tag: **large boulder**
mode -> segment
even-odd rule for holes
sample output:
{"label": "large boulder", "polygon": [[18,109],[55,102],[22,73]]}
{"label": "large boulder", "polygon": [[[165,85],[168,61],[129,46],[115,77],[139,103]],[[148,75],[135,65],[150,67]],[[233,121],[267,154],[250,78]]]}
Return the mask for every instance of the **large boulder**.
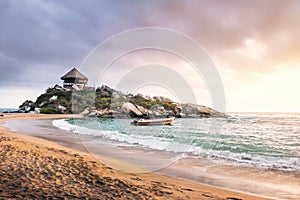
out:
{"label": "large boulder", "polygon": [[88,116],[90,112],[90,110],[91,109],[87,108],[83,110],[80,114],[83,116]]}
{"label": "large boulder", "polygon": [[57,101],[58,97],[58,96],[55,95],[53,96],[50,98],[49,97],[49,102],[52,102]]}
{"label": "large boulder", "polygon": [[182,108],[180,113],[179,116],[183,118],[205,118],[212,117],[221,118],[225,118],[230,117],[224,113],[219,112],[210,108],[205,106],[188,103],[189,104],[181,104],[181,108]]}
{"label": "large boulder", "polygon": [[67,109],[65,106],[58,105],[58,109],[60,112],[61,113],[65,113]]}
{"label": "large boulder", "polygon": [[124,118],[129,117],[119,111],[114,110],[107,108],[105,109],[99,110],[95,110],[90,113],[89,116],[89,117],[93,117],[97,116],[95,117],[108,118]]}
{"label": "large boulder", "polygon": [[152,106],[150,107],[152,108],[150,108],[153,114],[152,114],[154,118],[162,117],[166,117],[168,115],[165,109],[162,105],[156,104]]}
{"label": "large boulder", "polygon": [[142,106],[136,105],[137,109],[141,112],[144,118],[150,118],[151,114],[152,116],[153,114],[152,110],[150,110]]}
{"label": "large boulder", "polygon": [[34,102],[30,100],[25,100],[27,101],[23,102],[23,104],[19,106],[19,111],[22,112],[29,113],[27,112],[34,111],[35,109]]}
{"label": "large boulder", "polygon": [[132,117],[139,117],[143,116],[143,113],[135,107],[132,103],[128,102],[124,102],[121,108],[121,111],[122,113],[130,115]]}
{"label": "large boulder", "polygon": [[[194,118],[197,117],[198,114],[199,114],[198,105],[192,104],[182,104],[181,107],[182,108],[181,111],[180,116],[184,118],[185,117],[190,117]],[[200,115],[198,116],[199,118],[200,116]]]}
{"label": "large boulder", "polygon": [[103,97],[113,97],[111,96],[115,93],[117,93],[117,91],[105,85],[100,86],[102,87],[97,88],[96,92],[98,93]]}
{"label": "large boulder", "polygon": [[[61,91],[69,91],[69,89],[68,89],[56,84],[52,89],[52,90]],[[51,89],[51,88],[50,87],[50,89]]]}

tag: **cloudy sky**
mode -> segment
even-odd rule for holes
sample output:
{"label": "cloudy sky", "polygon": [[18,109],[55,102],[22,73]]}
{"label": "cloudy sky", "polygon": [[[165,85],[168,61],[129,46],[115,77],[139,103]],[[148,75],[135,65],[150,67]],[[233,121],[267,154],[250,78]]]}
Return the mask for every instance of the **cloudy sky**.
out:
{"label": "cloudy sky", "polygon": [[[111,36],[130,29],[146,27],[158,27],[171,29],[183,33],[197,41],[202,46],[213,61],[223,82],[226,99],[226,111],[263,111],[300,112],[300,5],[300,1],[282,0],[233,1],[229,0],[213,1],[171,1],[136,1],[79,1],[74,0],[50,1],[25,0],[18,1],[0,0],[0,107],[18,107],[25,99],[34,99],[48,87],[52,86],[57,83],[62,84],[59,77],[75,66],[81,66],[88,54],[100,43]],[[164,64],[168,66],[168,61],[174,65],[174,60],[170,56],[155,52],[148,52],[147,55],[158,55]],[[136,54],[129,57],[141,60],[143,56]],[[203,97],[202,104],[209,105],[209,99]],[[206,91],[200,86],[203,96],[208,96]],[[148,86],[143,89],[153,92],[153,88]]]}

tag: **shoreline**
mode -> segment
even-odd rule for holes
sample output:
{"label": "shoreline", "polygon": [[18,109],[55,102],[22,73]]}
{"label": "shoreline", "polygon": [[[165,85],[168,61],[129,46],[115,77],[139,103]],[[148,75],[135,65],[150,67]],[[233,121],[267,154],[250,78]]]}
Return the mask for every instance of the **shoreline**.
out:
{"label": "shoreline", "polygon": [[[137,176],[143,178],[147,177],[151,177],[150,180],[162,177],[164,178],[158,180],[165,180],[167,179],[171,181],[165,184],[173,183],[179,181],[181,186],[181,184],[186,185],[186,184],[193,188],[203,188],[207,191],[213,191],[213,195],[217,195],[212,198],[226,198],[233,195],[237,198],[248,199],[263,199],[263,197],[250,195],[228,190],[221,188],[199,183],[194,180],[187,180],[186,175],[181,177],[177,175],[178,179],[163,175],[161,174],[166,174],[176,177],[176,173],[177,173],[176,169],[179,165],[176,165],[172,167],[167,167],[160,171],[143,173],[138,173]],[[51,115],[27,115],[23,114],[23,115],[6,117],[1,119],[1,121],[6,120],[13,119],[17,120],[24,119],[31,119],[35,120],[40,119],[58,119],[67,118],[71,116],[61,115],[57,116]],[[7,130],[1,124],[1,134],[4,128],[5,132],[12,136],[13,135],[19,139],[23,141],[29,142],[29,141],[34,143],[37,145],[41,145],[41,144],[45,145],[45,143],[50,143],[53,147],[53,142],[46,141],[43,139],[50,139],[48,138],[41,139],[37,138],[33,139],[31,136],[27,136],[16,133],[11,133],[13,132]],[[122,173],[121,177],[125,177],[128,176],[128,173],[121,172],[117,170],[112,169],[113,171],[117,171],[118,173]],[[54,148],[61,149],[66,148],[61,146],[56,143]],[[79,153],[89,157],[94,157],[86,153],[82,152],[83,148]],[[68,149],[68,151],[74,152],[78,153],[78,149],[74,151],[74,147],[70,146],[72,149]],[[192,192],[195,195],[199,197],[199,192]],[[168,170],[167,174],[164,170]],[[191,164],[185,161],[184,163]],[[184,193],[186,192],[181,191],[180,193]],[[182,159],[180,164],[182,166]],[[75,143],[72,140],[71,143]],[[78,144],[74,145],[78,147]],[[191,193],[188,189],[188,193]],[[203,198],[206,198],[204,194]],[[191,190],[195,191],[194,189]],[[117,162],[119,161],[114,161]]]}

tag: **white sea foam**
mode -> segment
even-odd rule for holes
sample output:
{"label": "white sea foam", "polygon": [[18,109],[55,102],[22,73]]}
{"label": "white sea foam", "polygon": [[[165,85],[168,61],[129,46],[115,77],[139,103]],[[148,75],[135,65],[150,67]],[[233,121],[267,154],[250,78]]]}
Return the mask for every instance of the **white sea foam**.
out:
{"label": "white sea foam", "polygon": [[230,161],[235,163],[235,165],[247,166],[251,166],[268,169],[276,169],[286,171],[300,171],[300,162],[299,158],[282,158],[270,157],[259,155],[254,155],[243,153],[234,153],[227,151],[215,151],[211,150],[207,157],[213,159],[218,162]]}
{"label": "white sea foam", "polygon": [[60,119],[58,120],[54,120],[52,121],[52,125],[60,129],[73,132],[76,133],[78,133],[78,127],[75,125],[69,123],[64,119]]}

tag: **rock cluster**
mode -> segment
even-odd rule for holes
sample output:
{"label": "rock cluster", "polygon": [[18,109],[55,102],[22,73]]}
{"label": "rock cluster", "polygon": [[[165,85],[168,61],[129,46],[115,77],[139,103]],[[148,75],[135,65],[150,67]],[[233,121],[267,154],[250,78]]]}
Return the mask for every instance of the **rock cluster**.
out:
{"label": "rock cluster", "polygon": [[26,101],[22,103],[19,107],[19,110],[23,112],[27,112],[34,111],[35,107],[34,106],[34,102],[30,100],[26,100]]}
{"label": "rock cluster", "polygon": [[121,109],[108,108],[100,110],[92,110],[88,108],[84,110],[81,114],[85,116],[91,117],[114,118],[162,118],[167,117],[174,116],[178,118],[207,118],[211,117],[220,118],[227,118],[228,116],[227,114],[220,112],[204,106],[192,104],[178,104],[174,110],[167,110],[162,106],[157,104],[148,109],[142,106],[136,105],[129,102],[124,102]]}
{"label": "rock cluster", "polygon": [[144,97],[140,94],[135,95],[122,93],[104,85],[96,89],[96,91],[71,91],[60,86],[56,85],[55,87],[47,89],[46,93],[39,96],[35,102],[30,101],[28,100],[23,103],[19,108],[21,112],[31,112],[54,113],[75,113],[90,117],[115,118],[160,118],[172,116],[179,118],[204,118],[213,117],[224,118],[229,117],[224,113],[222,113],[207,107],[189,103],[181,104],[164,97]]}
{"label": "rock cluster", "polygon": [[71,95],[71,91],[56,84],[53,88],[49,88],[47,89],[45,94],[40,95],[36,101],[37,102],[34,102],[30,100],[26,100],[23,104],[19,106],[19,108],[18,112],[28,113],[29,112],[40,113],[41,109],[46,108],[49,110],[51,108],[53,113],[68,113],[67,111],[67,107],[63,105],[61,105],[59,101],[58,103],[59,96],[55,94],[63,94],[70,93]]}

